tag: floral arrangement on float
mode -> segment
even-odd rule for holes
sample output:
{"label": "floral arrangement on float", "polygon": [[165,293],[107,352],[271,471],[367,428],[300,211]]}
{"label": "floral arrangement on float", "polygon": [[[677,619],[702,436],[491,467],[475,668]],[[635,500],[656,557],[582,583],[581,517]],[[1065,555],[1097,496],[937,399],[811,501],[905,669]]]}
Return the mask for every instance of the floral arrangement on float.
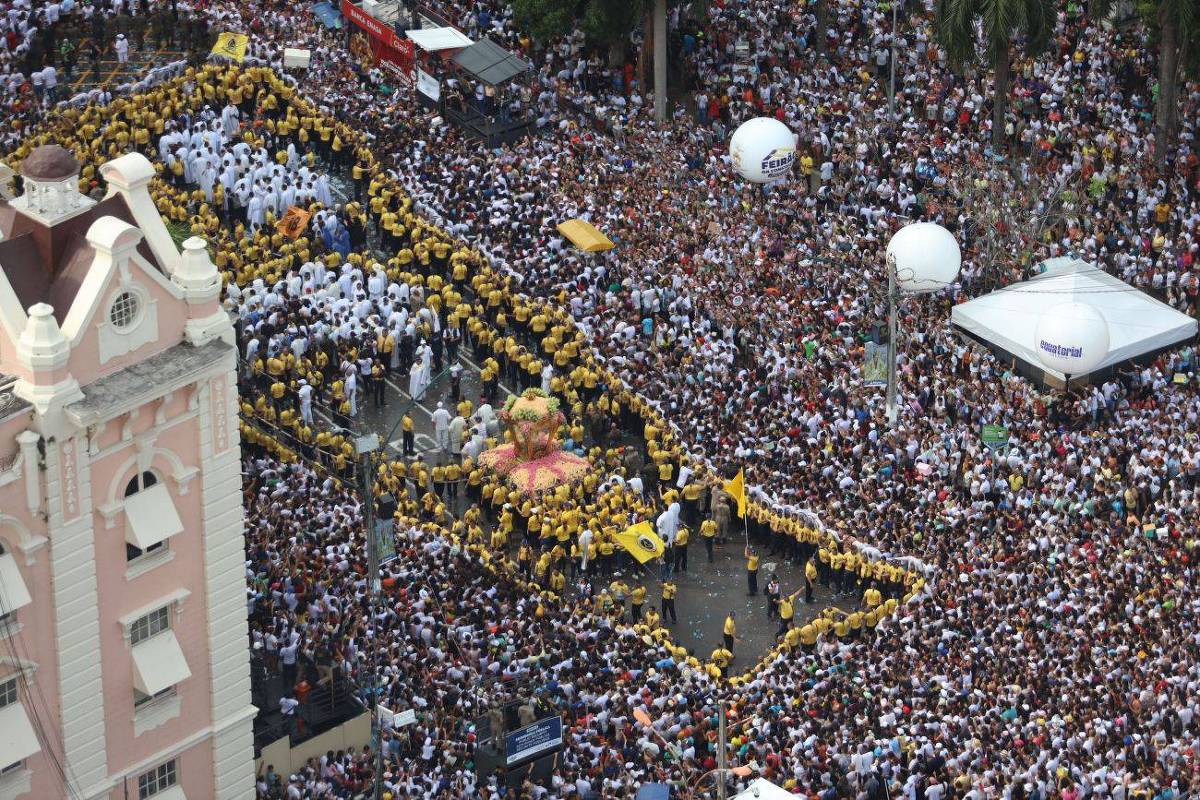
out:
{"label": "floral arrangement on float", "polygon": [[586,459],[564,450],[558,434],[565,421],[557,399],[540,389],[527,389],[518,396],[510,397],[498,415],[513,440],[480,454],[479,463],[503,476],[512,487],[523,494],[534,495],[581,480],[591,467]]}

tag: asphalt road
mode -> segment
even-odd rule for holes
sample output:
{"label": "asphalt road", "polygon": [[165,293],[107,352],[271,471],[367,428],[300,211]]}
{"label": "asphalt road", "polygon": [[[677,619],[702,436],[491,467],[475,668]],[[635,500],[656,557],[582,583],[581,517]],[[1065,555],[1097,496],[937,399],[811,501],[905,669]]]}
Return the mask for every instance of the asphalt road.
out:
{"label": "asphalt road", "polygon": [[[749,667],[774,644],[778,621],[767,619],[765,598],[762,593],[773,571],[780,579],[785,594],[803,588],[803,566],[762,553],[758,597],[747,597],[744,544],[740,528],[734,526],[730,540],[715,547],[713,564],[707,562],[703,545],[694,531],[689,551],[688,571],[676,572],[678,623],[668,623],[677,642],[704,660],[721,641],[725,616],[731,609],[736,615],[739,641],[735,644],[735,667]],[[431,416],[440,400],[452,409],[449,375],[443,374],[430,384],[422,399],[415,401],[407,394],[405,376],[397,375],[388,384],[385,407],[375,408],[370,398],[363,398],[356,429],[378,433],[395,455],[400,455],[402,447],[398,422],[407,410],[413,415],[417,450],[429,464],[445,463],[446,457],[436,446]],[[654,562],[638,570],[619,575],[632,588],[639,583],[648,589],[646,608],[659,607],[659,563]],[[796,603],[794,624],[801,625],[835,601],[828,589],[817,585],[813,604]],[[477,403],[481,391],[477,365],[470,357],[459,352],[463,372],[461,388],[463,396]],[[461,498],[459,506],[450,510],[460,514],[466,503]],[[597,591],[606,579],[593,578]],[[506,397],[510,390],[501,385],[501,397]]]}
{"label": "asphalt road", "polygon": [[[773,571],[780,579],[783,593],[791,593],[803,588],[803,564],[796,564],[761,553],[758,597],[747,596],[743,535],[735,519],[730,540],[715,547],[714,564],[707,563],[704,548],[695,530],[689,552],[689,569],[673,576],[678,588],[676,600],[678,623],[668,624],[676,641],[704,660],[722,640],[724,619],[731,609],[736,615],[739,641],[735,644],[732,674],[753,665],[774,643],[779,620],[768,620],[763,590]],[[449,376],[442,372],[418,401],[407,395],[407,375],[395,375],[388,383],[385,407],[375,409],[370,397],[363,397],[355,426],[360,432],[377,432],[396,456],[403,452],[399,422],[406,410],[413,416],[416,449],[429,464],[447,463],[448,457],[437,448],[431,416],[440,400],[453,412]],[[816,585],[812,605],[796,602],[793,624],[802,626],[830,604],[848,608],[845,601],[839,602],[826,587]],[[660,599],[658,562],[621,577],[632,587],[639,582],[648,589],[646,608],[658,608]],[[463,368],[461,392],[477,406],[480,394],[479,365],[464,346],[458,355]],[[456,514],[465,510],[465,496],[460,494],[459,503],[449,511]],[[337,175],[333,182],[337,193],[342,194],[344,179]],[[512,390],[501,383],[499,406]],[[595,589],[601,588],[600,579],[594,579]],[[641,440],[631,435],[629,441],[636,444]]]}

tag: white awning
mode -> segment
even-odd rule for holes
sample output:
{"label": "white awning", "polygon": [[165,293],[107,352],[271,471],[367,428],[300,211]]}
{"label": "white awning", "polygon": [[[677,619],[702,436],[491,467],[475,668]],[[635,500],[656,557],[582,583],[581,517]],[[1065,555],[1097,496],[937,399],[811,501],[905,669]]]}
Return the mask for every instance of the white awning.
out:
{"label": "white awning", "polygon": [[11,553],[4,553],[0,558],[0,614],[10,613],[31,603],[31,597],[25,585],[14,557]]}
{"label": "white awning", "polygon": [[166,486],[160,483],[143,490],[126,498],[124,504],[127,520],[125,537],[126,542],[143,550],[183,531],[182,523]]}
{"label": "white awning", "polygon": [[188,678],[191,674],[174,632],[167,630],[133,646],[134,675],[134,686],[145,695],[153,695]]}
{"label": "white awning", "polygon": [[22,703],[16,702],[0,709],[0,768],[9,766],[40,752],[40,745]]}
{"label": "white awning", "polygon": [[154,800],[188,800],[183,790],[179,785],[175,785],[159,792],[153,795]]}
{"label": "white awning", "polygon": [[418,47],[428,52],[434,52],[443,50],[464,48],[472,44],[473,40],[454,27],[440,27],[438,28],[405,30],[406,35]]}

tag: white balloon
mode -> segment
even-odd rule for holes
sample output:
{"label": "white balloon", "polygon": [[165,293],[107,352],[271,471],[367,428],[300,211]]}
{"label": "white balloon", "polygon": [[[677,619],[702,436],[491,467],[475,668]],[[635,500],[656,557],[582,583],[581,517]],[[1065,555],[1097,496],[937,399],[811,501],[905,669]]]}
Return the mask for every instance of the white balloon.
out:
{"label": "white balloon", "polygon": [[730,141],[729,152],[735,172],[746,181],[759,184],[770,183],[784,178],[790,170],[795,160],[796,150],[796,137],[782,122],[770,117],[758,117],[744,122],[734,133]]}
{"label": "white balloon", "polygon": [[1110,342],[1109,325],[1099,309],[1081,302],[1070,301],[1053,306],[1044,312],[1037,324],[1035,348],[1042,363],[1048,368],[1069,376],[1086,375],[1100,365],[1108,355]]}
{"label": "white balloon", "polygon": [[895,259],[896,280],[902,293],[912,294],[938,291],[954,283],[957,279],[961,265],[961,255],[958,243],[950,232],[937,224],[926,222],[918,222],[904,226],[892,236],[887,247],[887,257]]}

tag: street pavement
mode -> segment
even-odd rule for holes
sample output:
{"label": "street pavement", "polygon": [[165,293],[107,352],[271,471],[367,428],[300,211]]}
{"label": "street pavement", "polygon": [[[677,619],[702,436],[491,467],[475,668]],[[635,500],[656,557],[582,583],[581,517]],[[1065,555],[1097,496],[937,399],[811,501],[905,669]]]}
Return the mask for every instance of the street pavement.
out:
{"label": "street pavement", "polygon": [[[730,611],[735,612],[738,632],[731,675],[752,666],[775,642],[779,621],[767,619],[764,591],[772,572],[779,577],[782,591],[787,594],[803,589],[803,565],[761,553],[757,597],[747,597],[743,531],[734,519],[729,541],[715,546],[714,563],[709,565],[697,530],[692,531],[688,570],[675,574],[677,623],[666,621],[676,641],[703,660],[722,642],[724,619]],[[375,432],[394,456],[402,454],[400,421],[406,411],[412,414],[416,449],[430,466],[448,462],[449,456],[437,448],[431,416],[440,401],[454,414],[455,403],[450,398],[451,381],[445,369],[432,380],[422,397],[415,400],[408,395],[408,375],[395,374],[388,381],[384,406],[376,409],[370,396],[360,396],[360,412],[353,426],[360,433]],[[832,604],[849,611],[854,601],[835,598],[829,588],[817,584],[812,605],[803,604],[801,594],[794,608],[793,625],[803,625]],[[467,347],[460,348],[459,361],[462,367],[461,395],[478,407],[481,392],[480,367]],[[639,582],[648,589],[646,608],[659,608],[660,596],[657,561],[637,572],[620,576],[633,588]],[[346,198],[350,188],[343,175],[331,175],[334,193]],[[458,501],[448,509],[458,515],[466,509],[466,493],[460,493]],[[514,389],[501,382],[496,407],[501,405]],[[605,579],[593,577],[594,590],[599,592]],[[629,435],[626,442],[640,447],[640,438]],[[514,557],[518,542],[512,543]],[[575,588],[568,582],[568,593]]]}
{"label": "street pavement", "polygon": [[[803,565],[762,553],[757,597],[747,597],[743,531],[735,523],[730,540],[714,547],[714,563],[707,563],[704,547],[696,530],[689,548],[688,570],[673,575],[678,588],[676,600],[678,623],[667,623],[677,642],[703,659],[722,641],[724,619],[730,611],[735,611],[739,640],[734,647],[735,667],[748,667],[773,645],[779,620],[768,620],[763,592],[773,572],[779,578],[784,594],[803,589]],[[402,448],[399,422],[407,410],[413,417],[416,448],[428,464],[446,463],[448,456],[437,447],[431,415],[441,401],[453,412],[449,377],[444,370],[417,401],[408,396],[406,376],[397,375],[389,381],[385,394],[386,406],[375,408],[370,397],[364,397],[355,427],[361,432],[376,432],[395,456],[401,455]],[[658,561],[633,572],[627,571],[620,577],[632,587],[640,583],[648,589],[646,608],[659,608],[660,594]],[[816,585],[813,605],[796,602],[794,624],[803,625],[829,605],[841,605],[827,587]],[[462,396],[477,404],[481,391],[477,364],[460,350]],[[465,496],[460,494],[458,504],[450,509],[455,515],[465,510]],[[602,589],[608,579],[593,576],[594,590]],[[501,400],[511,393],[502,383],[500,391]]]}

